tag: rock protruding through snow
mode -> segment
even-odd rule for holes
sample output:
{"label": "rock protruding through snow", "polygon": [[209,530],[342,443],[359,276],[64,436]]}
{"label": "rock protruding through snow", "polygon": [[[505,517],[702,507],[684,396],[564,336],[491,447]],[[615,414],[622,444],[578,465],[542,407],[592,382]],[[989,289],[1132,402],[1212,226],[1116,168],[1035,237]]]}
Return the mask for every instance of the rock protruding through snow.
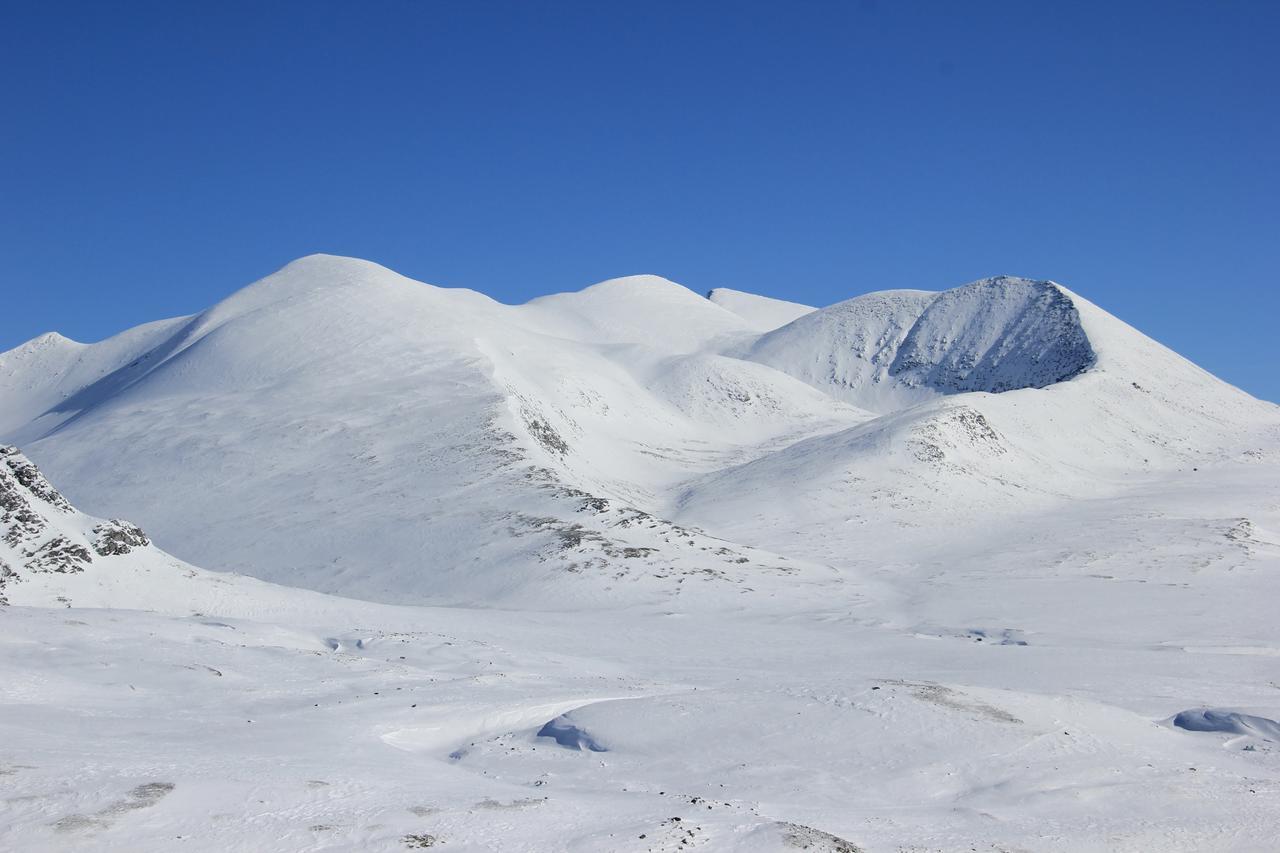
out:
{"label": "rock protruding through snow", "polygon": [[96,558],[125,555],[137,548],[150,546],[150,540],[137,525],[118,519],[101,522],[79,513],[26,456],[13,446],[0,445],[0,541],[0,603],[7,603],[6,588],[35,574],[76,574],[84,571]]}
{"label": "rock protruding through snow", "polygon": [[97,525],[92,529],[95,535],[94,549],[100,556],[117,556],[129,553],[136,548],[150,545],[150,540],[140,528],[126,521],[118,519],[112,519]]}

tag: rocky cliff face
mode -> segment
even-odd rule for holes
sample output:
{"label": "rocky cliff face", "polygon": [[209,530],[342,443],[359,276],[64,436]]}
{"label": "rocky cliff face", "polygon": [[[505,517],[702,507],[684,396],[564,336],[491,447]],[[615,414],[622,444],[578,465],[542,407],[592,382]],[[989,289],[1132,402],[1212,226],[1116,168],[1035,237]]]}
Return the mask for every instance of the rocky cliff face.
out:
{"label": "rocky cliff face", "polygon": [[6,603],[5,590],[9,585],[20,582],[30,573],[53,573],[70,574],[82,572],[99,557],[120,556],[150,544],[150,539],[137,527],[123,520],[98,521],[78,512],[66,499],[16,447],[0,445],[0,603]]}

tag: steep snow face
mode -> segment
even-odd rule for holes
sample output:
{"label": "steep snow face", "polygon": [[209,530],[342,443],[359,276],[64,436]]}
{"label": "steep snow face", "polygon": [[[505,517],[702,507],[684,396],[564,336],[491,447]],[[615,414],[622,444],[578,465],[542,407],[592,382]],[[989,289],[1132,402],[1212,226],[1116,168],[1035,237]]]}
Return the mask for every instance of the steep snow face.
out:
{"label": "steep snow face", "polygon": [[834,397],[874,411],[887,411],[937,395],[927,390],[905,389],[889,381],[886,372],[907,333],[936,294],[923,291],[885,291],[860,296],[806,315],[758,339],[737,353],[745,359],[765,364],[797,378]]}
{"label": "steep snow face", "polygon": [[745,320],[757,331],[766,332],[780,327],[816,310],[814,307],[725,288],[714,288],[707,295],[708,300],[732,312]]}
{"label": "steep snow face", "polygon": [[777,368],[856,405],[883,412],[939,395],[973,391],[994,392],[1043,387],[1079,374],[1094,364],[1095,356],[1070,295],[1051,282],[999,277],[979,281],[941,294],[918,291],[890,291],[858,297],[804,317],[756,341],[743,355]]}
{"label": "steep snow face", "polygon": [[1094,364],[1095,356],[1072,299],[1052,282],[997,277],[943,293],[932,300],[904,338],[888,368],[888,374],[906,385],[930,387],[944,393],[971,391],[1000,392],[1024,388],[1039,388],[1074,377]]}

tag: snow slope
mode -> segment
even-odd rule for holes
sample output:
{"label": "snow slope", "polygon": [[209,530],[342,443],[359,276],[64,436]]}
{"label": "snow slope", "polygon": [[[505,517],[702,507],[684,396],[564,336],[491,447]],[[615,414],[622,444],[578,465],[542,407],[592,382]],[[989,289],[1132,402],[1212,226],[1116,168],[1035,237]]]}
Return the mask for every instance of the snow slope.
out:
{"label": "snow slope", "polygon": [[764,332],[778,328],[816,310],[815,308],[797,303],[770,298],[726,288],[715,288],[707,293],[708,300],[727,309],[750,323],[754,329]]}
{"label": "snow slope", "polygon": [[[964,577],[913,578],[912,589],[928,600],[887,610],[929,621],[888,626],[838,607],[782,615],[755,608],[708,618],[645,610],[557,612],[401,607],[346,600],[193,569],[144,544],[71,572],[33,572],[9,588],[26,596],[0,612],[0,769],[6,781],[0,847],[28,851],[404,850],[438,846],[473,851],[784,851],[1032,849],[1050,851],[1253,850],[1280,830],[1276,687],[1257,675],[1279,652],[1270,623],[1280,564],[1280,510],[1270,476],[1241,480],[1219,472],[1174,493],[1137,501],[1139,542],[1114,537],[1083,514],[1060,523],[1092,521],[1091,566],[1060,563],[1033,574],[1034,550],[1066,541],[1046,529],[1035,537],[999,537],[1022,553],[984,552],[1003,582],[998,600],[976,563],[956,555]],[[92,528],[20,454],[7,453],[1,480],[40,520],[76,536]],[[1268,494],[1272,509],[1215,537],[1177,535],[1198,506],[1236,512]],[[1151,523],[1151,510],[1175,522],[1170,529]],[[1232,550],[1234,566],[1212,565]]]}
{"label": "snow slope", "polygon": [[816,310],[720,289],[703,298],[665,279],[640,275],[511,307],[471,291],[434,288],[361,260],[312,255],[192,316],[155,322],[88,346],[49,334],[0,356],[0,440],[22,446],[0,454],[0,556],[9,606],[0,609],[0,771],[6,783],[0,848],[26,850],[508,850],[1250,850],[1280,833],[1274,607],[1280,581],[1280,410],[1228,386],[1057,283],[999,277],[941,293],[887,290]]}

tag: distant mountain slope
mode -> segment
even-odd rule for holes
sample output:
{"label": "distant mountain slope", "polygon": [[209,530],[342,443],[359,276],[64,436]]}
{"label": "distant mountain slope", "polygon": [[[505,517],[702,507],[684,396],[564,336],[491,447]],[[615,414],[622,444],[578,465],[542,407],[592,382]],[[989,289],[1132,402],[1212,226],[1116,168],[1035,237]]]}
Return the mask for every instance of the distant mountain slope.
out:
{"label": "distant mountain slope", "polygon": [[811,306],[752,294],[726,288],[714,288],[707,295],[708,300],[738,315],[760,331],[770,331],[817,310]]}
{"label": "distant mountain slope", "polygon": [[311,255],[195,315],[149,324],[90,346],[47,335],[0,356],[0,440],[19,442],[86,509],[136,518],[168,550],[203,565],[325,591],[379,600],[533,604],[728,601],[726,594],[787,588],[786,597],[813,593],[842,576],[787,538],[791,518],[832,522],[825,535],[854,549],[915,513],[950,503],[998,514],[1122,487],[1126,477],[1213,463],[1269,442],[1279,411],[1221,382],[1056,284],[1008,278],[988,279],[948,292],[892,291],[862,296],[818,311],[724,290],[707,299],[662,278],[638,275],[509,307],[473,291],[433,288],[366,261]]}
{"label": "distant mountain slope", "polygon": [[512,310],[522,325],[552,334],[593,344],[642,344],[668,351],[690,351],[702,348],[719,338],[740,335],[754,329],[740,315],[699,297],[687,288],[657,276],[639,275],[605,281],[576,292],[542,296]]}

